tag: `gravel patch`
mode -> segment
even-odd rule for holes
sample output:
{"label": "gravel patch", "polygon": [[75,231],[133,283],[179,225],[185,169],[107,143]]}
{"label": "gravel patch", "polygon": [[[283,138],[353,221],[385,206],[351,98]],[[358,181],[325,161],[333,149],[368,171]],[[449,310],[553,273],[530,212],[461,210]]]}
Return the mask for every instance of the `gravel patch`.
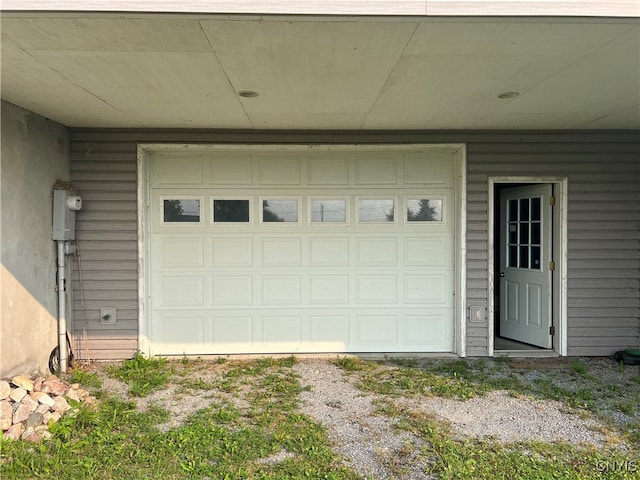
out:
{"label": "gravel patch", "polygon": [[[158,430],[165,432],[184,425],[187,419],[196,412],[209,406],[216,400],[229,400],[234,404],[241,403],[238,399],[224,392],[217,390],[188,389],[178,383],[170,383],[163,389],[155,391],[144,397],[136,397],[129,394],[129,386],[125,383],[106,374],[102,367],[97,372],[102,382],[102,389],[110,395],[125,401],[131,401],[135,403],[137,411],[141,412],[145,411],[152,405],[168,411],[170,420],[157,426]],[[220,370],[201,369],[188,375],[193,380],[200,380],[211,384],[220,378],[221,374]]]}
{"label": "gravel patch", "polygon": [[[302,412],[310,416],[325,426],[337,452],[346,458],[351,467],[366,478],[407,480],[435,478],[426,476],[423,471],[425,463],[416,459],[422,443],[416,436],[406,432],[398,433],[395,429],[395,421],[385,416],[375,414],[374,396],[364,394],[353,386],[344,378],[342,370],[325,360],[301,360],[293,367],[300,377],[300,385],[310,387],[309,391],[302,392]],[[399,461],[407,472],[398,466]]]}
{"label": "gravel patch", "polygon": [[416,401],[406,401],[400,402],[410,408],[434,414],[439,418],[447,421],[455,432],[460,436],[482,437],[493,437],[503,443],[537,440],[548,442],[565,441],[575,444],[590,444],[600,448],[606,441],[605,435],[594,430],[599,424],[593,420],[582,418],[574,414],[566,413],[562,404],[555,401],[517,398],[504,391],[493,391],[482,397],[477,397],[464,401],[436,397],[423,399]]}

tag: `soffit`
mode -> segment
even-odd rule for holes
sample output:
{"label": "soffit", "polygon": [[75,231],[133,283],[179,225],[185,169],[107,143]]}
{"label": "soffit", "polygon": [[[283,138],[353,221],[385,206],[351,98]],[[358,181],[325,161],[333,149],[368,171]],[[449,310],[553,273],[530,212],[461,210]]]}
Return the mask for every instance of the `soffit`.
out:
{"label": "soffit", "polygon": [[[489,18],[285,17],[187,15],[9,14],[2,17],[2,98],[71,127],[359,130],[438,129],[640,129],[640,26],[633,20]],[[519,91],[520,96],[502,101],[496,96],[505,91]],[[243,98],[236,94],[242,90],[257,90],[259,97]]]}

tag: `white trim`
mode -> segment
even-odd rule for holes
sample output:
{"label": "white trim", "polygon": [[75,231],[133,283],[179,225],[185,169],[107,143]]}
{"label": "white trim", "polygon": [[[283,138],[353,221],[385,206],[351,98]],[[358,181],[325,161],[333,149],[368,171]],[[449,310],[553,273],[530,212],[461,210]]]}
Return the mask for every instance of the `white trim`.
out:
{"label": "white trim", "polygon": [[147,185],[148,183],[148,174],[146,165],[149,152],[138,144],[137,153],[137,210],[138,268],[138,350],[148,356],[152,355],[151,349],[150,334],[146,320],[149,309],[148,302],[148,290],[145,259],[148,255],[145,237],[149,204],[147,197],[148,193]]}
{"label": "white trim", "polygon": [[456,247],[456,264],[455,268],[458,273],[455,278],[457,297],[455,300],[454,315],[459,320],[453,325],[459,329],[455,334],[455,352],[461,357],[466,357],[467,345],[466,327],[467,325],[467,312],[466,303],[467,291],[466,287],[467,283],[467,241],[466,237],[467,219],[467,174],[466,145],[461,145],[456,153],[456,160],[457,184],[455,185],[456,197],[456,211],[458,215],[458,222],[455,228],[458,232],[454,232]]}
{"label": "white trim", "polygon": [[495,329],[494,325],[495,319],[494,293],[495,289],[494,251],[495,247],[494,228],[495,221],[494,212],[495,199],[494,190],[495,184],[521,183],[533,184],[538,183],[546,183],[553,184],[557,187],[555,193],[557,218],[554,218],[554,224],[555,234],[553,239],[556,265],[556,277],[560,282],[554,282],[552,295],[557,299],[558,304],[553,306],[553,313],[556,319],[555,325],[558,333],[553,340],[553,350],[563,357],[567,355],[568,332],[567,287],[567,243],[568,181],[567,177],[537,177],[515,176],[494,176],[488,178],[488,221],[487,225],[488,241],[487,251],[488,265],[488,310],[487,314],[488,328],[488,356],[493,357],[495,353],[494,344]]}
{"label": "white trim", "polygon": [[519,16],[636,17],[640,16],[640,4],[635,0],[618,0],[605,2],[601,0],[404,0],[378,0],[365,2],[361,0],[263,0],[259,2],[248,2],[240,0],[156,0],[152,2],[141,0],[3,0],[2,11],[64,11],[87,12],[144,12],[167,13],[269,14],[326,15],[454,16]]}

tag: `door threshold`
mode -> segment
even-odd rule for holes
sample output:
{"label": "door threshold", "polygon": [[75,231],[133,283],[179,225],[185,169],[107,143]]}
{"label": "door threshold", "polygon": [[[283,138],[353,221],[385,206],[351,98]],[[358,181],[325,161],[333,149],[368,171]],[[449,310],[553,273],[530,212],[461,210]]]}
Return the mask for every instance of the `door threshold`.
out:
{"label": "door threshold", "polygon": [[494,350],[494,357],[526,358],[552,358],[561,356],[556,351],[552,350],[537,350]]}

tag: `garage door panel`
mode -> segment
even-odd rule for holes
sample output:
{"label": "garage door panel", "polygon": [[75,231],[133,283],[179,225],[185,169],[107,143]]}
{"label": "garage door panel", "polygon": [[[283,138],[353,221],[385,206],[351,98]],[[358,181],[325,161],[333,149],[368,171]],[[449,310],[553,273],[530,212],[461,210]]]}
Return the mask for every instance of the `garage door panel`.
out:
{"label": "garage door panel", "polygon": [[164,154],[158,157],[156,161],[158,166],[156,180],[159,185],[173,185],[177,184],[184,185],[201,185],[203,181],[203,162],[201,157],[189,157],[169,155]]}
{"label": "garage door panel", "polygon": [[301,338],[302,321],[300,316],[288,315],[283,315],[279,316],[261,316],[262,333],[261,340],[263,344],[267,344],[268,349],[274,348],[279,349],[299,349]]}
{"label": "garage door panel", "polygon": [[388,153],[377,154],[373,153],[371,154],[360,154],[356,155],[355,166],[355,184],[364,186],[379,185],[398,185],[398,160]]}
{"label": "garage door panel", "polygon": [[357,265],[363,266],[397,266],[397,238],[383,238],[359,237],[355,240],[357,260]]}
{"label": "garage door panel", "polygon": [[451,322],[447,315],[409,315],[404,317],[403,326],[403,343],[406,345],[427,345],[434,351],[449,351],[452,336],[451,327]]}
{"label": "garage door panel", "polygon": [[278,155],[259,155],[257,158],[259,165],[259,181],[261,185],[301,185],[301,166],[300,157],[296,155],[276,154]]}
{"label": "garage door panel", "polygon": [[202,267],[204,264],[204,239],[189,237],[184,238],[176,237],[158,237],[157,241],[158,248],[155,249],[154,263],[159,268],[169,268],[176,267],[180,268],[191,267]]}
{"label": "garage door panel", "polygon": [[327,305],[336,304],[349,304],[349,275],[311,275],[309,278],[309,302],[312,304],[323,304]]}
{"label": "garage door panel", "polygon": [[162,312],[159,316],[159,321],[154,329],[155,333],[154,337],[161,343],[168,345],[172,345],[172,350],[176,349],[178,345],[197,345],[198,347],[210,341],[210,331],[207,319],[207,315],[203,312],[194,312],[188,315],[178,311]]}
{"label": "garage door panel", "polygon": [[405,266],[436,266],[440,267],[451,266],[453,261],[450,244],[443,238],[433,237],[435,238],[413,237],[404,238],[404,262]]}
{"label": "garage door panel", "polygon": [[203,277],[197,276],[165,275],[159,276],[159,281],[157,282],[158,290],[154,296],[156,299],[155,306],[159,308],[176,306],[193,307],[200,307],[204,306],[205,300],[205,281]]}
{"label": "garage door panel", "polygon": [[216,351],[232,352],[237,351],[239,346],[252,345],[254,341],[253,328],[254,318],[251,316],[234,316],[216,315],[212,320],[213,341],[215,344]]}
{"label": "garage door panel", "polygon": [[355,329],[354,343],[365,346],[375,345],[394,344],[398,344],[398,317],[394,315],[360,314],[355,317]]}
{"label": "garage door panel", "polygon": [[397,287],[398,279],[396,275],[356,275],[356,294],[355,299],[357,303],[366,304],[395,304],[397,297]]}
{"label": "garage door panel", "polygon": [[261,265],[269,267],[298,267],[302,265],[301,253],[302,251],[300,238],[270,238],[261,240]]}
{"label": "garage door panel", "polygon": [[264,275],[260,277],[261,287],[261,301],[262,305],[299,305],[301,302],[301,276],[297,275]]}
{"label": "garage door panel", "polygon": [[253,264],[253,239],[244,237],[228,237],[224,238],[211,238],[211,265],[214,267],[251,267]]}
{"label": "garage door panel", "polygon": [[443,185],[450,184],[451,178],[453,174],[453,161],[451,163],[450,152],[444,151],[440,153],[436,152],[432,152],[427,159],[423,154],[407,154],[404,161],[404,183],[409,185],[420,184]]}
{"label": "garage door panel", "polygon": [[349,237],[343,237],[326,238],[320,237],[313,237],[309,239],[310,261],[310,266],[347,266],[349,263]]}
{"label": "garage door panel", "polygon": [[223,186],[230,185],[250,185],[252,182],[252,159],[243,153],[236,153],[226,152],[226,153],[213,156],[212,158],[208,158],[207,163],[208,169],[205,180],[206,184]]}
{"label": "garage door panel", "polygon": [[211,277],[212,292],[211,297],[213,306],[224,305],[236,305],[240,306],[245,305],[251,305],[254,303],[253,296],[253,277],[250,275],[225,275],[223,276],[215,276]]}
{"label": "garage door panel", "polygon": [[[151,155],[147,249],[152,255],[144,274],[150,276],[149,329],[153,354],[199,354],[327,352],[376,352],[453,351],[455,257],[454,240],[454,171],[451,153],[442,151],[413,153],[397,150],[364,152],[335,147],[292,150],[235,148],[197,152],[190,160],[188,149],[175,154]],[[163,199],[200,199],[199,222],[163,222]],[[214,200],[244,200],[242,222],[213,221]],[[285,206],[281,200],[294,201],[299,215],[296,221],[264,221],[263,200],[267,200],[272,213]],[[363,219],[360,200],[386,206],[376,222]],[[442,206],[442,221],[424,214],[423,199],[437,200],[432,204]],[[339,208],[339,221],[326,216],[327,208]],[[389,222],[388,208],[395,214]],[[413,213],[407,214],[408,199]],[[224,208],[236,208],[229,202]]]}
{"label": "garage door panel", "polygon": [[335,155],[327,154],[322,154],[310,156],[307,163],[307,183],[310,185],[348,185],[350,182],[350,163],[348,157],[336,157]]}
{"label": "garage door panel", "polygon": [[416,303],[432,305],[439,305],[443,306],[447,301],[447,288],[448,284],[446,280],[446,275],[443,274],[439,275],[406,275],[404,278],[404,299],[405,303]]}
{"label": "garage door panel", "polygon": [[316,314],[310,316],[310,336],[309,341],[314,344],[319,344],[317,348],[324,349],[322,351],[346,351],[347,346],[351,343],[349,334],[350,326],[350,317],[346,315]]}

